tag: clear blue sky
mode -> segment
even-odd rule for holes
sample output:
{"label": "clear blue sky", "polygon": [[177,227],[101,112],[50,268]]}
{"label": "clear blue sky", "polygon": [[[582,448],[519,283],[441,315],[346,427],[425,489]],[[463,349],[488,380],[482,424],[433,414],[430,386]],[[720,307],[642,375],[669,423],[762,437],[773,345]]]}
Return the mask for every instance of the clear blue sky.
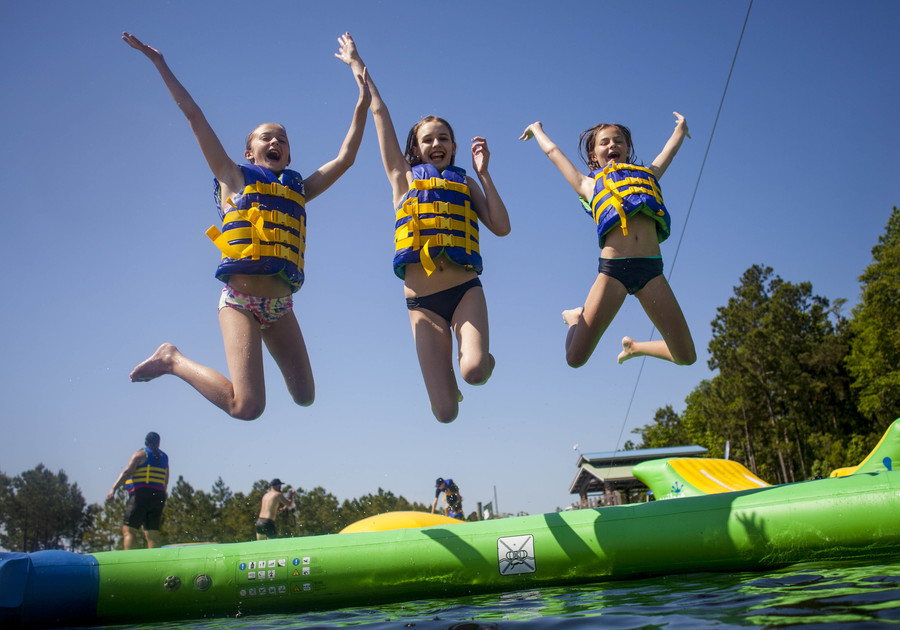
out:
{"label": "clear blue sky", "polygon": [[[217,2],[3,2],[0,22],[2,165],[7,273],[0,339],[4,356],[0,377],[0,469],[12,476],[42,463],[78,482],[89,502],[99,502],[147,431],[158,431],[174,472],[206,491],[220,475],[231,490],[248,492],[254,480],[276,476],[306,489],[321,485],[342,500],[383,489],[429,503],[437,475],[457,479],[468,511],[498,495],[500,511],[539,513],[568,505],[578,452],[612,450],[667,404],[683,411],[685,395],[711,373],[707,365],[711,322],[748,266],[764,263],[789,282],[811,281],[816,294],[857,303],[860,275],[895,203],[899,204],[900,3],[756,0],[678,257],[673,261],[747,7],[745,1],[644,2],[637,12],[614,2],[418,2],[292,2]],[[260,122],[282,121],[292,141],[293,168],[307,174],[335,155],[349,123],[357,89],[348,68],[333,57],[340,32],[351,31],[403,135],[418,118],[434,112],[450,120],[460,141],[459,165],[471,168],[466,139],[483,134],[491,150],[490,170],[511,214],[512,234],[484,239],[485,283],[497,369],[486,387],[468,387],[457,422],[442,426],[433,419],[417,364],[402,289],[391,271],[393,210],[370,118],[356,164],[333,188],[309,204],[307,282],[294,302],[316,374],[317,400],[311,408],[294,407],[272,362],[267,363],[268,409],[256,422],[232,420],[175,377],[133,385],[128,372],[165,340],[202,363],[226,370],[215,309],[221,284],[212,276],[219,256],[203,233],[217,218],[212,201],[212,178],[186,122],[150,62],[119,39],[125,29],[158,48],[203,109],[232,157],[241,160],[245,135]],[[573,371],[564,362],[561,310],[582,304],[596,273],[596,231],[566,183],[535,144],[516,140],[526,125],[538,119],[574,162],[579,132],[603,120],[631,126],[639,159],[650,162],[673,130],[673,109],[685,114],[692,132],[661,182],[675,234],[662,247],[667,272],[694,334],[699,360],[690,368],[647,359],[629,416],[625,414],[642,363],[615,364],[623,334],[646,339],[652,327],[635,299],[627,301],[586,367]]]}

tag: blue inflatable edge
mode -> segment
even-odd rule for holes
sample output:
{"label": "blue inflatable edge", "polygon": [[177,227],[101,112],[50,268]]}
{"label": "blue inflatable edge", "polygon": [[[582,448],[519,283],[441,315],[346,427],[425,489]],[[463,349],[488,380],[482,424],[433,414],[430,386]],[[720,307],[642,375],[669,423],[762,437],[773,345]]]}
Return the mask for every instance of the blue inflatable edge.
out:
{"label": "blue inflatable edge", "polygon": [[86,622],[96,619],[99,585],[99,566],[95,556],[55,550],[48,550],[31,553],[0,552],[0,627],[57,625],[58,620]]}

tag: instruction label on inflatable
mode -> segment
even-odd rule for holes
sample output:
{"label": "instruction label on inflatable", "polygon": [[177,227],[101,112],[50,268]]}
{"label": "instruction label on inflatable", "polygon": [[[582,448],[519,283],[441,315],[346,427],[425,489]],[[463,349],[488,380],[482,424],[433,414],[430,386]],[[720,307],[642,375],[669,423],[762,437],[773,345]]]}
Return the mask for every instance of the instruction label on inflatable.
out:
{"label": "instruction label on inflatable", "polygon": [[524,535],[499,538],[497,543],[498,555],[498,567],[501,575],[514,575],[536,572],[536,561],[534,553],[534,542],[533,535]]}

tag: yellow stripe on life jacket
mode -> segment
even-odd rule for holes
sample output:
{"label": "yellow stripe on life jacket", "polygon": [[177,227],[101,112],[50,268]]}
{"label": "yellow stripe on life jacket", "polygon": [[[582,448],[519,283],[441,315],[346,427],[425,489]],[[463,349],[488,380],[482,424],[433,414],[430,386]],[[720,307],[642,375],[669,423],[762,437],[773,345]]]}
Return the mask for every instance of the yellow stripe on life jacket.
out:
{"label": "yellow stripe on life jacket", "polygon": [[258,181],[251,184],[246,185],[241,194],[245,195],[254,193],[285,198],[305,207],[305,196],[277,182],[269,183]]}
{"label": "yellow stripe on life jacket", "polygon": [[[627,218],[623,206],[623,198],[630,194],[642,193],[653,196],[659,204],[663,204],[661,192],[653,172],[648,168],[630,164],[621,164],[612,162],[595,175],[595,183],[602,178],[602,184],[608,195],[596,194],[592,200],[592,210],[595,223],[599,224],[603,213],[610,205],[614,207],[619,217],[623,234],[627,235]],[[620,170],[642,171],[650,174],[648,178],[628,176],[616,181],[610,179],[609,174]],[[660,216],[664,215],[664,211],[657,211]]]}
{"label": "yellow stripe on life jacket", "polygon": [[[261,209],[256,202],[249,210],[233,210],[225,214],[223,225],[238,222],[249,222],[250,226],[241,226],[228,229],[223,233],[214,224],[205,233],[223,253],[223,258],[241,259],[246,258],[257,260],[262,256],[281,258],[290,261],[299,266],[305,247],[305,222],[290,215],[278,211]],[[279,184],[270,184],[258,183],[257,188],[276,186],[302,199],[302,196]],[[232,244],[228,241],[251,239],[250,243]],[[267,228],[266,223],[277,226]],[[229,198],[226,203],[234,205]]]}
{"label": "yellow stripe on life jacket", "polygon": [[449,190],[469,195],[469,188],[467,184],[448,180],[443,178],[435,177],[425,179],[416,179],[410,184],[410,189],[421,190],[439,189],[444,190]]}
{"label": "yellow stripe on life jacket", "polygon": [[[465,206],[441,202],[420,203],[417,198],[411,197],[401,205],[396,214],[397,222],[408,216],[409,220],[400,225],[395,231],[395,250],[407,248],[420,251],[420,262],[429,277],[436,267],[430,251],[431,247],[441,248],[456,247],[465,250],[466,254],[479,253],[477,215],[467,201]],[[444,188],[468,194],[468,186],[438,178],[429,180],[414,180],[412,187],[421,190],[435,188]],[[422,235],[422,230],[439,230],[439,233]],[[451,231],[465,233],[462,235],[452,234]],[[438,216],[423,217],[422,214],[430,214]],[[421,181],[424,185],[418,186]]]}
{"label": "yellow stripe on life jacket", "polygon": [[134,474],[125,482],[124,487],[129,493],[133,492],[135,486],[141,487],[148,486],[156,487],[164,490],[166,486],[168,469],[163,467],[151,466],[145,464],[135,470]]}

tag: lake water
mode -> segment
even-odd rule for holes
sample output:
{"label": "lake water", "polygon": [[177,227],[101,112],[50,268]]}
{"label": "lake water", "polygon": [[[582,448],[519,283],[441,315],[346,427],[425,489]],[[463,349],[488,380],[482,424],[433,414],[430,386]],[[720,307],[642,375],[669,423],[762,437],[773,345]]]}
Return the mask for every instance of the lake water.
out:
{"label": "lake water", "polygon": [[900,557],[868,565],[850,564],[806,564],[766,573],[702,573],[544,589],[439,600],[421,600],[374,607],[348,608],[324,612],[254,616],[236,619],[197,620],[123,626],[105,626],[106,630],[115,629],[166,630],[185,627],[190,630],[264,630],[356,628],[367,630],[532,630],[540,628],[563,630],[594,628],[624,629],[652,628],[681,629],[765,627],[770,628],[801,627],[808,629],[869,628],[900,624]]}

